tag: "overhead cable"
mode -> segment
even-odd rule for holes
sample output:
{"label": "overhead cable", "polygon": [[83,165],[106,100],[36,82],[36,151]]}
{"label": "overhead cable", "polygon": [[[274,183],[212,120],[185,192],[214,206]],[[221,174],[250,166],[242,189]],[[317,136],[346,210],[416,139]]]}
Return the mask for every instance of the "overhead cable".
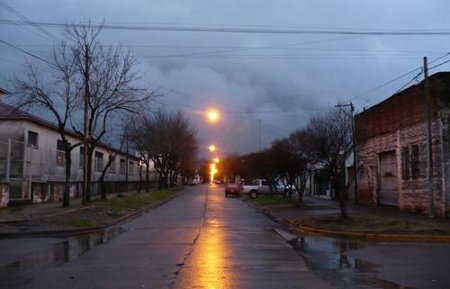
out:
{"label": "overhead cable", "polygon": [[43,27],[59,28],[82,27],[80,28],[95,27],[110,30],[123,30],[146,31],[161,31],[184,32],[204,32],[227,33],[239,33],[262,34],[288,34],[331,35],[382,36],[380,35],[393,36],[441,36],[450,35],[450,30],[444,29],[422,30],[341,30],[321,29],[271,28],[240,27],[226,26],[205,26],[169,25],[134,25],[112,24],[94,24],[74,23],[70,24],[66,23],[50,22],[32,22],[5,20],[0,20],[0,25],[35,25]]}

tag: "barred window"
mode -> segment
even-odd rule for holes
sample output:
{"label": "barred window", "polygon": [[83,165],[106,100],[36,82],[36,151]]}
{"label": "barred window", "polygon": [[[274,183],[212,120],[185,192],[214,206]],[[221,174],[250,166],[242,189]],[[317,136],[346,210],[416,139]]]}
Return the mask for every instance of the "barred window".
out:
{"label": "barred window", "polygon": [[126,171],[126,163],[125,159],[120,159],[120,163],[119,170],[120,174],[124,175]]}
{"label": "barred window", "polygon": [[411,175],[413,179],[416,179],[420,177],[420,163],[419,146],[417,145],[413,145],[411,148]]}
{"label": "barred window", "polygon": [[95,167],[96,171],[102,171],[104,166],[103,163],[103,153],[96,151],[95,154]]}
{"label": "barred window", "polygon": [[115,168],[115,156],[110,155],[109,158],[110,164],[109,169],[110,173],[115,173],[116,169]]}
{"label": "barred window", "polygon": [[28,131],[28,144],[36,146],[38,146],[38,133],[37,133],[33,131]]}
{"label": "barred window", "polygon": [[83,169],[84,161],[84,147],[80,147],[79,156],[79,168],[82,169]]}
{"label": "barred window", "polygon": [[[64,166],[65,164],[65,149],[63,140],[57,140],[56,160],[56,165],[59,166]],[[66,143],[70,146],[72,144],[68,143]]]}
{"label": "barred window", "polygon": [[408,147],[404,147],[402,150],[401,154],[402,170],[402,179],[405,180],[409,180],[410,178],[410,152]]}
{"label": "barred window", "polygon": [[133,176],[134,175],[135,167],[135,163],[133,161],[129,161],[129,175]]}

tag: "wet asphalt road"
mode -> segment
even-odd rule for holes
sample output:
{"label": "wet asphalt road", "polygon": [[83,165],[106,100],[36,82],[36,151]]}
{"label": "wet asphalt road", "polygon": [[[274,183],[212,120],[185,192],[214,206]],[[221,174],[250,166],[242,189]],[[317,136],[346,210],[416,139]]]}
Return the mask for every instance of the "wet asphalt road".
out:
{"label": "wet asphalt road", "polygon": [[[4,266],[0,273],[0,288],[106,288],[110,289],[123,288],[205,288],[209,289],[232,288],[334,288],[308,270],[303,260],[274,230],[277,225],[238,199],[224,199],[222,187],[210,187],[205,185],[190,188],[175,199],[124,226],[125,233],[110,232],[108,235],[74,238],[54,244],[52,250],[29,255],[23,260]],[[39,240],[47,246],[51,241]]]}
{"label": "wet asphalt road", "polygon": [[99,234],[63,239],[52,238],[0,240],[0,288],[150,288],[203,288],[210,289],[233,288],[283,288],[392,289],[450,289],[450,244],[391,242],[369,242],[314,236],[301,236],[295,250],[275,233],[279,226],[240,200],[234,198],[226,199],[223,195],[223,188],[204,185],[188,189],[175,199],[120,228]]}

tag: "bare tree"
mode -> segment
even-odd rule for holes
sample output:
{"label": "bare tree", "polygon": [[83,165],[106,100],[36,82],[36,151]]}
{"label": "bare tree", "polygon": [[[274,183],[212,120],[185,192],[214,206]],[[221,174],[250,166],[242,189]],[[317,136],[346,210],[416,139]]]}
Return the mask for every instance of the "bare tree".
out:
{"label": "bare tree", "polygon": [[306,187],[306,183],[308,175],[308,170],[307,165],[311,160],[311,156],[308,150],[308,143],[311,137],[305,129],[301,129],[296,131],[289,135],[289,141],[291,148],[292,159],[296,165],[292,166],[292,170],[291,174],[293,174],[295,182],[296,187],[298,192],[298,202],[303,204],[303,197]]}
{"label": "bare tree", "polygon": [[[135,83],[138,78],[135,69],[137,62],[129,52],[123,52],[121,48],[106,48],[100,44],[98,37],[103,27],[94,27],[89,24],[82,27],[72,26],[66,30],[67,42],[63,42],[60,47],[53,50],[53,62],[51,66],[53,83],[44,83],[40,80],[36,71],[30,68],[27,80],[16,80],[18,91],[24,94],[26,98],[21,100],[20,105],[25,106],[42,106],[53,115],[57,123],[64,147],[66,164],[66,187],[63,200],[63,205],[68,206],[71,160],[70,151],[81,143],[71,144],[67,141],[66,129],[70,122],[73,130],[83,139],[83,177],[84,181],[83,196],[83,205],[90,201],[90,186],[92,170],[93,153],[95,148],[107,131],[107,123],[114,121],[113,117],[123,113],[135,113],[145,108],[146,101],[155,94],[147,90],[136,87]],[[83,121],[82,125],[77,125],[74,115],[82,106]]]}
{"label": "bare tree", "polygon": [[159,176],[158,188],[167,187],[176,181],[176,177],[183,172],[190,163],[195,161],[197,148],[196,134],[187,120],[179,113],[172,114],[165,111],[160,111],[152,116],[143,116],[141,120],[133,122],[137,125],[132,130],[131,141],[148,164],[153,163],[155,169]]}
{"label": "bare tree", "polygon": [[347,192],[344,188],[345,169],[344,162],[344,151],[350,147],[352,141],[349,115],[342,112],[333,110],[323,115],[314,117],[310,121],[307,127],[307,131],[311,136],[309,144],[309,152],[316,160],[324,162],[330,176],[332,187],[336,195],[338,195],[340,203],[341,217],[348,218],[347,202],[348,196]]}
{"label": "bare tree", "polygon": [[72,161],[71,154],[72,150],[81,144],[81,142],[71,144],[68,140],[68,136],[67,129],[73,116],[74,112],[80,105],[80,80],[77,76],[76,65],[74,58],[70,56],[71,52],[65,43],[62,43],[60,47],[53,50],[52,55],[53,64],[49,68],[51,76],[47,78],[53,81],[45,81],[40,77],[43,73],[33,68],[30,63],[27,74],[25,78],[20,78],[16,77],[15,81],[16,93],[18,95],[17,104],[19,107],[30,108],[41,108],[50,113],[58,128],[65,154],[65,182],[62,207],[70,207],[70,192],[71,170]]}
{"label": "bare tree", "polygon": [[[149,193],[150,187],[150,171],[152,164],[152,159],[150,153],[151,148],[150,147],[148,141],[146,129],[148,129],[148,121],[147,116],[143,117],[139,115],[133,115],[126,125],[127,131],[127,136],[132,146],[136,151],[142,163],[145,168],[145,191]],[[140,183],[142,176],[142,166],[140,166]]]}
{"label": "bare tree", "polygon": [[99,187],[101,196],[100,198],[104,200],[106,200],[107,199],[106,194],[106,186],[104,181],[105,179],[106,173],[112,168],[113,164],[115,164],[116,157],[119,151],[123,151],[122,150],[125,140],[122,135],[120,142],[120,146],[117,151],[111,148],[112,142],[111,140],[107,142],[109,146],[106,148],[108,155],[108,159],[101,172],[101,174],[98,180]]}
{"label": "bare tree", "polygon": [[107,123],[113,120],[113,116],[119,113],[135,113],[143,109],[148,99],[152,97],[154,93],[134,86],[138,76],[134,70],[137,63],[129,52],[123,52],[121,48],[106,48],[100,44],[98,37],[102,27],[96,28],[89,24],[81,27],[74,26],[66,31],[70,44],[71,52],[69,56],[75,67],[75,72],[79,79],[83,93],[83,131],[74,128],[84,139],[84,194],[83,203],[90,202],[90,186],[92,170],[93,153],[95,148],[107,131]]}

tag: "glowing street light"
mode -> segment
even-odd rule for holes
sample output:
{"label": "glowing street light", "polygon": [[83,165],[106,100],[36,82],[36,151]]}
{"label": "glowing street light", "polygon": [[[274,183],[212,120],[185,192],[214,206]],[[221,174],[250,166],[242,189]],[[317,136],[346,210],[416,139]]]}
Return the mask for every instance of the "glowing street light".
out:
{"label": "glowing street light", "polygon": [[207,120],[211,123],[215,123],[219,120],[220,116],[220,114],[218,110],[213,108],[210,108],[206,113]]}
{"label": "glowing street light", "polygon": [[217,157],[216,157],[214,158],[213,159],[214,163],[219,163],[220,161],[221,160]]}
{"label": "glowing street light", "polygon": [[217,149],[215,145],[210,145],[208,148],[210,152],[213,152],[217,150],[215,149]]}

